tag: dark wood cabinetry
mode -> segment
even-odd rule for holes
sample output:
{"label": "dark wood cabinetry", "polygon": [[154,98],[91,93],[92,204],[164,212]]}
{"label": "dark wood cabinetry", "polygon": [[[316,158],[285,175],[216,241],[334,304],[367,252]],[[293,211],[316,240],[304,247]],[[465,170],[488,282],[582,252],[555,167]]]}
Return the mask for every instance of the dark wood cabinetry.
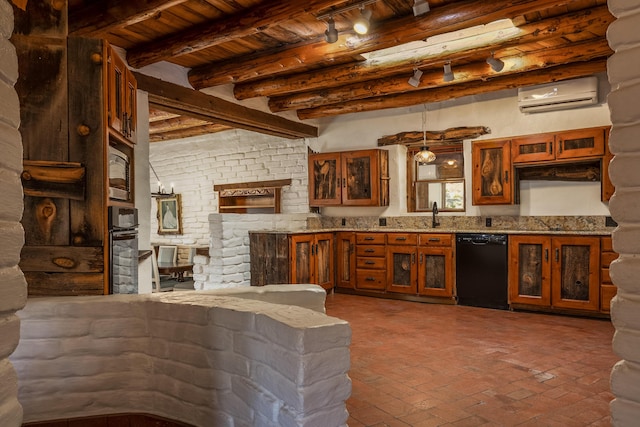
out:
{"label": "dark wood cabinetry", "polygon": [[473,186],[472,201],[474,205],[485,205],[508,204],[513,203],[512,189],[513,187],[512,181],[513,173],[512,173],[510,140],[499,140],[497,141],[479,141],[474,143],[472,147],[472,154],[473,174],[472,178]]}
{"label": "dark wood cabinetry", "polygon": [[262,286],[274,284],[284,284],[289,283],[289,236],[285,233],[249,233],[250,249],[250,262],[251,286]]}
{"label": "dark wood cabinetry", "polygon": [[521,304],[560,309],[591,311],[600,311],[600,237],[570,236],[555,237],[538,235],[521,235],[509,237],[509,303],[514,304]]}
{"label": "dark wood cabinetry", "polygon": [[310,154],[308,167],[309,173],[309,202],[311,207],[326,206],[387,206],[389,201],[388,172],[388,151],[379,149],[371,149],[345,152]]}

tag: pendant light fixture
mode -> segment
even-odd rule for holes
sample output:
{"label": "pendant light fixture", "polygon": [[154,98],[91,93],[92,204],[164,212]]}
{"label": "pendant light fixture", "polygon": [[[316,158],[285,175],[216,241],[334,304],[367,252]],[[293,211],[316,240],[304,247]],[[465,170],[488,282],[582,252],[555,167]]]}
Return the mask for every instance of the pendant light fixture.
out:
{"label": "pendant light fixture", "polygon": [[424,109],[422,115],[423,144],[419,152],[414,155],[414,160],[420,164],[425,164],[430,163],[436,160],[436,155],[427,147],[426,134],[426,112],[427,114],[426,104],[424,104]]}

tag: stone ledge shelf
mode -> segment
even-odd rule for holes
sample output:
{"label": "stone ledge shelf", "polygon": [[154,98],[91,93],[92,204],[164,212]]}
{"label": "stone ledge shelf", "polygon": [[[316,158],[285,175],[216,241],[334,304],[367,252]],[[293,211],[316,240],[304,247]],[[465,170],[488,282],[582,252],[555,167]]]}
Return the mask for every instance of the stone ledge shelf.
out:
{"label": "stone ledge shelf", "polygon": [[21,320],[21,340],[11,359],[19,378],[19,399],[24,409],[24,421],[29,422],[122,413],[148,413],[201,427],[250,425],[273,426],[345,426],[348,416],[345,403],[351,392],[351,382],[348,376],[351,330],[347,322],[324,314],[325,291],[317,285],[273,285],[260,288],[229,289],[168,294],[40,298],[30,299],[24,309],[18,313]]}

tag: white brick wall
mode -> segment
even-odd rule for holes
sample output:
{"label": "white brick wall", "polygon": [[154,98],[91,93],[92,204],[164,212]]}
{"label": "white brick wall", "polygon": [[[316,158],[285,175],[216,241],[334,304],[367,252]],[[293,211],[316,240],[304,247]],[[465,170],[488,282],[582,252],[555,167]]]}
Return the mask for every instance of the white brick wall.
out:
{"label": "white brick wall", "polygon": [[[20,399],[25,409],[25,422],[113,413],[142,412],[155,414],[199,426],[235,427],[239,425],[328,427],[345,425],[347,417],[345,402],[352,390],[348,375],[351,330],[347,322],[323,314],[324,291],[316,286],[277,286],[274,292],[264,292],[263,287],[231,291],[233,298],[217,291],[138,296],[40,298],[31,300],[20,314],[22,321],[22,339],[12,358],[20,379]],[[296,294],[293,299],[315,310],[291,305],[291,298],[284,294]],[[280,301],[283,297],[287,304],[279,305],[263,301]]]}
{"label": "white brick wall", "polygon": [[14,86],[18,77],[18,63],[15,49],[9,40],[13,30],[13,12],[11,4],[5,0],[0,0],[0,154],[0,185],[3,189],[3,202],[0,206],[0,238],[3,243],[0,248],[0,425],[4,427],[20,426],[23,419],[23,410],[17,398],[17,379],[15,370],[8,358],[18,344],[20,333],[20,320],[14,313],[25,305],[27,292],[25,280],[17,265],[19,261],[20,251],[24,242],[24,236],[20,223],[23,207],[23,197],[19,174],[22,169],[22,142],[18,129],[20,121],[19,101]]}
{"label": "white brick wall", "polygon": [[291,213],[289,214],[210,214],[209,219],[212,245],[209,259],[195,259],[196,263],[203,261],[208,261],[208,265],[198,265],[194,267],[200,273],[194,275],[195,289],[211,289],[228,288],[240,286],[250,286],[250,254],[249,231],[271,230],[292,231],[307,230],[307,220],[314,215],[303,213]]}
{"label": "white brick wall", "polygon": [[[170,190],[170,183],[174,183],[176,192],[182,194],[183,235],[157,235],[157,205],[152,203],[151,222],[151,241],[172,244],[198,245],[205,246],[210,245],[209,215],[218,212],[217,194],[213,190],[213,185],[233,183],[283,179],[292,179],[292,184],[282,189],[282,213],[301,213],[308,212],[307,146],[304,140],[292,140],[238,130],[218,133],[211,137],[201,137],[150,144],[150,161],[166,189]],[[151,177],[151,192],[157,191],[157,181],[152,172]]]}
{"label": "white brick wall", "polygon": [[608,101],[613,125],[610,140],[610,147],[615,156],[611,164],[610,176],[617,189],[610,203],[611,214],[619,225],[613,235],[614,250],[620,254],[620,258],[611,264],[610,271],[613,282],[618,286],[618,293],[612,304],[612,320],[616,329],[613,343],[614,351],[623,359],[612,369],[611,384],[615,399],[611,404],[613,426],[637,426],[640,416],[640,229],[638,225],[640,200],[640,144],[640,107],[637,101],[640,96],[640,33],[636,30],[640,24],[640,2],[629,0],[609,0],[608,6],[617,19],[609,28],[607,36],[610,45],[615,52],[608,62],[608,74],[612,89]]}

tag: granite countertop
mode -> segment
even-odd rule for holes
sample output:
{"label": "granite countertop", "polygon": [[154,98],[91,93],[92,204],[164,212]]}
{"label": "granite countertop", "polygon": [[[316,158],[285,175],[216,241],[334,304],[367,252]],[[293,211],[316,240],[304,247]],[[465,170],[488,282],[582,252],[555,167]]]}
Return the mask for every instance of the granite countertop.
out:
{"label": "granite countertop", "polygon": [[[355,232],[450,233],[519,234],[609,236],[616,229],[610,218],[603,216],[464,216],[437,216],[440,226],[433,228],[432,223],[433,217],[428,216],[368,217],[329,217],[323,216],[307,219],[307,228],[295,230],[268,230],[272,233],[297,234],[316,232],[330,232],[351,231]],[[485,225],[491,222],[491,226]]]}

